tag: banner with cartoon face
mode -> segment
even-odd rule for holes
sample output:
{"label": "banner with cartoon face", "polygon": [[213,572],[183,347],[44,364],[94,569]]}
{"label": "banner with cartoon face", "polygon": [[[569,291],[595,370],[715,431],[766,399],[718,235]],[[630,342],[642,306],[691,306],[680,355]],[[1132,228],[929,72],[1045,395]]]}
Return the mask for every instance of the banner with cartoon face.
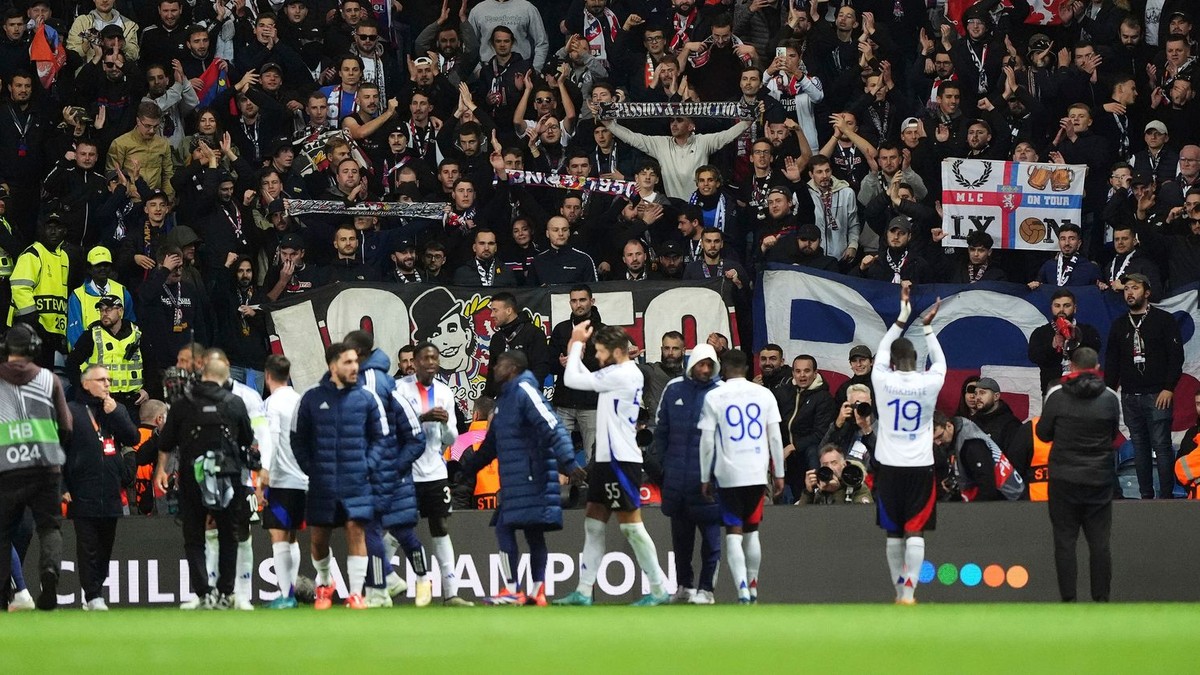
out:
{"label": "banner with cartoon face", "polygon": [[[292,362],[292,381],[300,391],[315,385],[326,372],[324,348],[354,329],[369,329],[375,336],[376,347],[388,355],[394,373],[400,347],[426,340],[439,347],[442,377],[454,389],[460,412],[469,417],[472,401],[483,392],[488,371],[490,341],[496,329],[489,305],[492,289],[421,284],[335,284],[266,306],[271,327],[272,352],[286,354]],[[651,363],[660,360],[661,335],[672,330],[683,332],[688,349],[714,332],[730,337],[731,344],[738,344],[735,313],[730,299],[722,294],[722,281],[703,282],[606,282],[592,285],[593,294],[605,324],[623,326],[643,352],[641,358]],[[534,323],[549,336],[554,325],[570,318],[568,286],[544,288],[509,289]]]}

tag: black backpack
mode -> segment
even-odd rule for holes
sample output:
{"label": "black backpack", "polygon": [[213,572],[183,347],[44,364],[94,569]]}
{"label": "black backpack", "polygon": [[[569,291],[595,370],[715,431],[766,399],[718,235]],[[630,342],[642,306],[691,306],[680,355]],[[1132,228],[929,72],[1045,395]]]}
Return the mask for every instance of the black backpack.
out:
{"label": "black backpack", "polygon": [[210,450],[215,455],[217,469],[215,476],[240,476],[242,469],[242,450],[225,415],[226,408],[225,403],[229,393],[222,389],[219,393],[219,401],[198,400],[190,390],[183,396],[192,403],[194,408],[187,444],[189,457],[204,457]]}

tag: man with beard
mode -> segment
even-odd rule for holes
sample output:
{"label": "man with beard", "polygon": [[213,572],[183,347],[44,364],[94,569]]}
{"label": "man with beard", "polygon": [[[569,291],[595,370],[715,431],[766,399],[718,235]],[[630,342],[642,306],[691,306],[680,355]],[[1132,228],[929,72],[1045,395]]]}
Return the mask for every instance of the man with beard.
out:
{"label": "man with beard", "polygon": [[662,280],[662,276],[651,270],[649,264],[646,245],[641,239],[629,239],[624,245],[622,253],[622,263],[611,280],[637,281]]}
{"label": "man with beard", "polygon": [[[898,172],[901,176],[901,182],[911,187],[918,202],[926,198],[927,190],[923,180],[911,167],[905,164],[900,146],[894,141],[886,140],[879,144],[876,155],[876,163],[878,170],[873,172],[863,179],[858,190],[858,202],[865,212],[876,209],[884,212],[889,204],[889,187]],[[873,228],[864,228],[860,236],[860,249],[865,253],[873,253],[879,250],[879,237]]]}
{"label": "man with beard", "polygon": [[745,289],[748,279],[745,269],[736,261],[727,259],[722,255],[725,242],[723,232],[714,228],[704,228],[701,236],[702,257],[691,262],[685,267],[683,278],[687,280],[705,280],[715,278],[728,280],[736,290],[735,294]]}
{"label": "man with beard", "polygon": [[187,28],[186,34],[185,49],[178,57],[183,67],[184,73],[196,91],[200,92],[205,83],[200,79],[202,74],[217,60],[219,69],[225,70],[226,77],[231,78],[233,74],[224,60],[215,58],[212,47],[213,37],[205,26],[200,24],[193,24]]}
{"label": "man with beard", "polygon": [[[0,181],[8,184],[11,196],[6,216],[28,237],[38,209],[38,197],[40,193],[36,182],[45,175],[43,148],[46,135],[48,113],[33,102],[33,76],[24,70],[15,74],[5,83],[9,100],[0,104],[0,118],[7,123],[0,125]],[[113,56],[105,56],[106,60],[112,60]]]}
{"label": "man with beard", "polygon": [[524,354],[530,370],[539,386],[543,385],[547,377],[552,371],[553,359],[548,350],[546,335],[543,328],[534,325],[528,314],[518,303],[514,295],[506,291],[501,291],[493,295],[489,305],[496,328],[490,347],[490,357],[493,363],[503,353],[509,351],[519,351]]}
{"label": "man with beard", "polygon": [[979,99],[986,96],[999,80],[1004,57],[1007,52],[1003,40],[993,35],[993,19],[984,2],[968,8],[961,17],[967,34],[951,48],[950,53],[954,63],[954,68],[962,85],[962,106],[968,110],[975,110]]}
{"label": "man with beard", "polygon": [[1062,287],[1069,286],[1084,286],[1093,285],[1099,280],[1101,275],[1098,267],[1078,252],[1082,244],[1079,226],[1072,223],[1065,223],[1060,228],[1058,235],[1059,254],[1044,263],[1038,272],[1036,279],[1028,284],[1029,288],[1035,289],[1044,284]]}
{"label": "man with beard", "polygon": [[395,98],[402,92],[402,81],[399,65],[394,54],[384,49],[380,27],[373,19],[366,18],[357,25],[353,33],[354,42],[350,47],[350,53],[360,58],[363,65],[362,84],[373,84],[378,88],[380,101]]}
{"label": "man with beard", "polygon": [[[769,189],[766,198],[767,210],[765,220],[759,222],[756,233],[756,240],[758,244],[758,250],[763,253],[767,253],[783,238],[796,233],[800,224],[793,205],[793,193],[790,188],[783,186],[779,186]],[[806,186],[802,191],[811,199]],[[819,239],[825,239],[819,234]]]}
{"label": "man with beard", "polygon": [[681,280],[684,268],[684,251],[678,241],[669,240],[657,247],[657,272],[666,280]]}
{"label": "man with beard", "polygon": [[412,283],[419,283],[423,281],[422,272],[417,267],[417,248],[411,240],[399,239],[394,243],[388,259],[384,264],[385,271],[383,275],[384,280],[403,284]]}
{"label": "man with beard", "polygon": [[753,378],[753,382],[773,390],[785,381],[789,374],[783,366],[784,358],[783,347],[770,342],[761,349],[758,356],[759,362],[759,374]]}
{"label": "man with beard", "polygon": [[993,378],[983,377],[976,384],[976,397],[978,408],[971,420],[998,445],[1002,451],[1006,451],[1011,445],[1020,428],[1021,424],[1006,402],[1001,399],[1000,387]]}
{"label": "man with beard", "polygon": [[965,157],[972,159],[995,160],[1003,160],[1006,154],[1005,149],[1002,143],[993,143],[993,136],[991,127],[984,119],[975,119],[968,124],[967,135],[967,151]]}
{"label": "man with beard", "polygon": [[836,415],[837,409],[827,384],[818,371],[816,359],[809,355],[799,355],[792,361],[792,379],[774,390],[786,425],[782,425],[786,472],[794,500],[805,491],[804,477],[807,470],[818,466],[817,458],[818,444]]}
{"label": "man with beard", "polygon": [[95,321],[102,317],[95,305],[97,300],[106,295],[113,295],[121,299],[130,320],[135,322],[136,318],[133,312],[132,297],[127,287],[111,279],[113,267],[111,252],[106,247],[98,246],[87,252],[88,280],[80,286],[74,289],[68,299],[67,308],[67,326],[66,333],[68,346],[72,349],[78,340]]}
{"label": "man with beard", "polygon": [[840,408],[847,399],[847,392],[850,386],[857,384],[865,385],[871,392],[871,398],[874,399],[874,392],[871,374],[875,359],[869,347],[859,344],[850,349],[848,359],[851,372],[851,377],[840,385],[834,396],[835,407]]}
{"label": "man with beard", "polygon": [[[429,24],[415,39],[416,52],[436,57],[437,71],[448,79],[451,85],[456,86],[470,79],[479,60],[479,37],[470,22],[464,20],[456,26],[450,22],[448,5],[444,4],[442,14],[437,21]],[[466,2],[461,7],[466,10]]]}
{"label": "man with beard", "polygon": [[377,132],[396,121],[399,102],[395,97],[388,101],[386,109],[381,111],[381,98],[382,92],[374,83],[364,83],[359,89],[357,97],[357,106],[355,112],[341,120],[342,128],[348,131],[351,137],[366,154],[374,160],[382,156],[383,149],[378,139]]}
{"label": "man with beard", "polygon": [[98,159],[98,143],[93,140],[81,138],[75,144],[73,161],[63,159],[47,175],[42,187],[42,202],[57,201],[63,211],[64,223],[67,229],[65,240],[90,250],[101,238],[101,221],[105,203],[111,198],[104,175],[95,169]]}
{"label": "man with beard", "polygon": [[670,136],[651,136],[631,131],[616,120],[610,122],[607,127],[619,140],[645,153],[658,161],[661,166],[662,178],[667,196],[680,199],[687,199],[693,191],[696,171],[707,162],[709,155],[724,147],[745,132],[750,123],[744,120],[721,132],[709,134],[695,134],[695,124],[690,117],[675,117],[670,120]]}
{"label": "man with beard", "polygon": [[954,70],[954,63],[950,54],[937,44],[923,29],[921,36],[923,47],[922,53],[908,70],[909,90],[915,94],[915,101],[921,110],[932,110],[938,107],[938,95],[940,84],[945,81],[956,81],[958,77]]}
{"label": "man with beard", "polygon": [[[924,127],[924,137],[931,140],[933,153],[941,157],[959,156],[965,152],[967,126],[969,119],[963,113],[963,86],[956,81],[950,80],[941,82],[938,92],[936,108],[924,112],[921,123]],[[908,128],[906,124],[902,124],[902,139],[904,130]]]}
{"label": "man with beard", "polygon": [[[1090,106],[1076,102],[1068,108],[1067,116],[1060,121],[1060,129],[1053,144],[1061,154],[1064,162],[1070,164],[1082,164],[1092,167],[1110,167],[1117,161],[1116,148],[1109,139],[1093,131],[1094,116]],[[1095,221],[1094,216],[1102,213],[1108,190],[1108,180],[1106,172],[1102,170],[1088,171],[1084,187],[1083,208],[1084,220],[1083,251],[1094,254],[1103,247],[1103,224]]]}
{"label": "man with beard", "polygon": [[675,331],[669,331],[662,336],[660,347],[660,362],[639,364],[645,381],[642,397],[642,408],[652,414],[646,427],[653,431],[656,424],[654,415],[659,409],[659,402],[668,383],[683,374],[683,364],[685,356],[685,339],[682,333]]}
{"label": "man with beard", "polygon": [[743,186],[738,195],[738,206],[744,209],[741,214],[743,230],[761,231],[763,223],[768,217],[767,198],[769,191],[775,187],[788,187],[791,182],[779,171],[773,170],[774,148],[767,138],[760,138],[752,143],[749,149],[750,173],[741,184]]}
{"label": "man with beard", "polygon": [[1063,376],[1070,371],[1071,354],[1081,346],[1099,350],[1101,342],[1097,329],[1089,324],[1079,323],[1076,318],[1076,297],[1069,289],[1061,288],[1052,295],[1050,311],[1053,320],[1035,329],[1029,338],[1028,359],[1040,368],[1041,391],[1045,392]]}
{"label": "man with beard", "polygon": [[919,251],[915,251],[910,244],[913,238],[913,224],[906,216],[896,216],[889,221],[886,236],[887,248],[878,255],[865,255],[858,265],[858,274],[865,278],[897,284],[919,284],[932,282],[934,276],[932,267]]}
{"label": "man with beard", "polygon": [[1181,378],[1184,355],[1179,325],[1171,314],[1150,304],[1152,288],[1145,275],[1131,274],[1125,278],[1124,299],[1130,313],[1115,320],[1109,333],[1105,363],[1105,383],[1115,391],[1120,387],[1123,417],[1135,449],[1135,466],[1142,499],[1154,499],[1154,466],[1156,461],[1158,472],[1158,499],[1172,499],[1175,484],[1174,457],[1171,439],[1173,393]]}
{"label": "man with beard", "polygon": [[433,121],[433,106],[429,95],[420,91],[412,93],[409,105],[410,118],[406,128],[408,133],[409,145],[419,158],[429,165],[438,164],[439,157],[436,139],[437,133],[436,126]]}
{"label": "man with beard", "polygon": [[[569,432],[579,431],[582,437],[584,450],[588,458],[592,458],[596,440],[596,406],[597,396],[594,391],[583,391],[570,388],[564,383],[564,371],[568,358],[567,350],[574,327],[586,321],[594,330],[603,325],[599,311],[595,307],[595,300],[589,286],[580,283],[569,290],[570,317],[554,326],[549,339],[549,352],[552,358],[551,367],[556,378],[553,401],[556,412]],[[598,370],[601,366],[597,360],[594,343],[589,339],[582,354],[583,364],[590,370]]]}
{"label": "man with beard", "polygon": [[351,224],[343,224],[336,228],[332,239],[333,247],[336,252],[336,257],[326,270],[330,281],[339,281],[344,283],[375,282],[380,280],[378,269],[364,262],[360,249],[360,242],[357,229]]}
{"label": "man with beard", "polygon": [[[204,208],[197,204],[197,211],[206,211],[210,214],[200,222],[200,231],[207,244],[205,259],[206,274],[223,272],[232,254],[236,257],[253,255],[257,249],[260,231],[255,225],[252,210],[235,200],[235,181],[229,173],[216,169],[217,161],[214,156],[210,163],[203,187],[207,188],[208,208]],[[216,185],[215,195],[211,190],[214,181]]]}
{"label": "man with beard", "polygon": [[139,405],[150,398],[145,388],[145,374],[141,347],[142,331],[131,321],[125,318],[125,307],[123,299],[116,295],[105,295],[95,301],[94,306],[99,318],[86,327],[66,359],[66,373],[69,380],[74,386],[79,387],[81,374],[85,373],[89,367],[97,365],[108,369],[111,379],[111,393],[114,399],[131,411],[136,411]]}
{"label": "man with beard", "polygon": [[473,256],[472,260],[457,268],[454,273],[452,283],[463,286],[506,287],[517,285],[516,277],[496,260],[497,243],[494,231],[478,227],[473,234],[472,252]]}
{"label": "man with beard", "polygon": [[816,156],[808,163],[812,177],[806,186],[815,205],[816,226],[822,231],[822,247],[845,263],[853,261],[857,254],[861,225],[857,208],[857,199],[854,192],[846,181],[834,178],[832,162],[823,156]]}
{"label": "man with beard", "polygon": [[157,4],[158,23],[146,26],[141,35],[140,60],[146,63],[166,64],[181,57],[186,47],[188,32],[181,20],[182,14],[182,0],[159,0]]}
{"label": "man with beard", "polygon": [[775,244],[767,253],[765,260],[771,262],[798,265],[831,272],[839,272],[840,268],[838,260],[826,254],[820,245],[821,237],[820,232],[816,226],[811,224],[805,224],[798,227],[795,232],[780,237]]}
{"label": "man with beard", "polygon": [[1133,225],[1127,222],[1112,225],[1114,257],[1102,271],[1102,278],[1097,282],[1100,289],[1122,293],[1124,289],[1124,279],[1128,274],[1142,274],[1149,279],[1152,287],[1162,288],[1162,276],[1153,260],[1141,250]]}
{"label": "man with beard", "polygon": [[212,302],[218,324],[217,328],[218,342],[224,350],[230,362],[234,379],[253,387],[261,387],[263,365],[269,353],[265,312],[261,310],[260,305],[268,302],[265,291],[254,283],[255,271],[251,258],[247,256],[231,257],[231,263],[214,272]]}
{"label": "man with beard", "polygon": [[152,373],[175,365],[175,357],[183,347],[192,343],[212,344],[213,329],[208,300],[201,290],[183,278],[182,271],[184,264],[182,252],[176,247],[161,246],[156,254],[155,266],[137,291],[138,313],[143,334],[143,353],[148,368]]}
{"label": "man with beard", "polygon": [[327,283],[327,275],[323,269],[306,261],[306,247],[303,237],[296,233],[290,233],[281,237],[279,247],[279,265],[268,272],[264,285],[267,290],[267,297],[273,302],[284,296],[289,296],[315,289]]}

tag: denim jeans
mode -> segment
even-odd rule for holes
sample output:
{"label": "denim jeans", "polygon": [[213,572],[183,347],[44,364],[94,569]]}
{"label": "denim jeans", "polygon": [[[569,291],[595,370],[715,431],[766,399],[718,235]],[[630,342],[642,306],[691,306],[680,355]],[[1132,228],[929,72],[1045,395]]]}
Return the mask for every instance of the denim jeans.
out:
{"label": "denim jeans", "polygon": [[230,366],[230,374],[233,379],[261,393],[264,383],[264,372],[260,370],[251,369],[238,366]]}
{"label": "denim jeans", "polygon": [[1172,409],[1161,410],[1156,407],[1157,394],[1141,394],[1123,393],[1122,398],[1124,421],[1129,430],[1135,453],[1135,467],[1141,499],[1154,499],[1153,476],[1156,456],[1159,481],[1159,499],[1171,499],[1175,484],[1174,471],[1175,455],[1171,439]]}

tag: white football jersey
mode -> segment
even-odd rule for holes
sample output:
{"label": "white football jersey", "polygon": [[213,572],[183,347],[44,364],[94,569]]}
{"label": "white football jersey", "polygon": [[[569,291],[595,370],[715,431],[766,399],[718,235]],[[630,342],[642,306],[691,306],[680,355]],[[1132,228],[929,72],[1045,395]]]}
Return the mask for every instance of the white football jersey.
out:
{"label": "white football jersey", "polygon": [[271,437],[271,453],[261,455],[262,463],[269,471],[271,487],[307,490],[308,484],[308,477],[298,466],[291,447],[291,432],[295,424],[296,412],[302,396],[289,385],[277,389],[265,401],[269,433]]}
{"label": "white football jersey", "polygon": [[643,374],[634,361],[611,365],[593,373],[582,363],[583,343],[576,342],[572,345],[564,371],[563,383],[572,389],[598,392],[595,460],[599,462],[616,461],[642,463],[642,452],[636,441],[636,427],[641,404],[641,398],[644,381]]}
{"label": "white football jersey", "polygon": [[890,345],[904,333],[902,329],[893,324],[886,333],[877,351],[872,377],[878,421],[874,458],[883,465],[903,467],[921,467],[933,465],[933,417],[938,397],[946,375],[945,357],[935,335],[926,335],[926,343],[931,365],[928,371],[895,371],[891,369]]}
{"label": "white football jersey", "polygon": [[453,444],[458,436],[455,418],[455,400],[453,391],[443,382],[434,377],[428,389],[418,382],[415,375],[410,375],[397,381],[395,396],[403,398],[417,415],[421,415],[436,407],[442,407],[449,415],[449,421],[445,423],[429,421],[421,423],[421,428],[425,436],[426,444],[425,451],[413,466],[412,473],[414,482],[428,482],[448,479],[445,459],[443,452],[446,447]]}
{"label": "white football jersey", "polygon": [[780,431],[781,416],[774,394],[766,388],[740,377],[728,380],[706,393],[698,428],[703,432],[700,447],[701,482],[710,482],[714,476],[718,485],[725,488],[762,485],[766,484],[770,460],[774,459],[776,477],[784,477],[784,460],[782,438]]}

